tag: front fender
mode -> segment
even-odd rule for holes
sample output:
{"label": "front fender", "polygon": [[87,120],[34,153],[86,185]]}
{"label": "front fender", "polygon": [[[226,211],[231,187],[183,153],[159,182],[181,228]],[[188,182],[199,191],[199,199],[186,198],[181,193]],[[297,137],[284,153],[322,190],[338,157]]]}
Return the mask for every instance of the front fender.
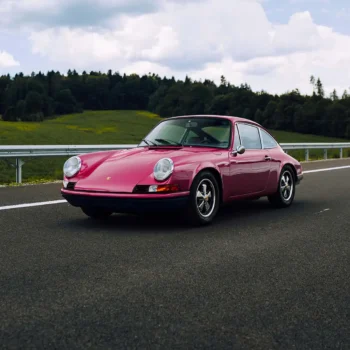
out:
{"label": "front fender", "polygon": [[154,179],[153,173],[150,174],[142,179],[138,184],[139,185],[167,184],[176,184],[180,186],[181,190],[185,191],[189,191],[193,182],[195,178],[199,173],[205,169],[210,169],[214,172],[216,172],[220,180],[219,186],[223,189],[222,169],[211,162],[205,161],[207,162],[195,162],[177,165],[175,164],[174,172],[167,180],[160,182]]}
{"label": "front fender", "polygon": [[81,169],[75,176],[68,178],[63,174],[63,178],[67,181],[76,182],[88,176],[98,167],[105,161],[113,154],[116,152],[114,151],[102,151],[100,152],[96,152],[83,154],[79,154],[78,156],[81,160]]}
{"label": "front fender", "polygon": [[137,185],[148,185],[171,184],[175,184],[179,185],[182,191],[187,191],[190,189],[194,175],[198,166],[198,163],[188,163],[184,164],[175,164],[174,171],[172,175],[167,179],[163,181],[157,181],[154,177],[153,172],[147,175],[139,181]]}
{"label": "front fender", "polygon": [[221,172],[219,167],[214,164],[210,162],[205,162],[200,164],[199,164],[193,172],[191,178],[191,183],[192,183],[196,176],[202,171],[206,169],[210,169],[216,171],[220,177],[222,183],[222,181],[223,181]]}

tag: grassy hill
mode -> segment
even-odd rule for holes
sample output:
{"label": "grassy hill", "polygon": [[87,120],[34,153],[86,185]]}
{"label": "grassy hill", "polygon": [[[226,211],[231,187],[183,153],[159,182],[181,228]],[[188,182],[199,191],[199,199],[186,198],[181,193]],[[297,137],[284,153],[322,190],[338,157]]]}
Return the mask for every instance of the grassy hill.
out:
{"label": "grassy hill", "polygon": [[[80,114],[67,115],[38,123],[33,122],[27,123],[21,122],[15,123],[0,121],[0,145],[24,145],[29,144],[33,145],[48,144],[137,144],[148,133],[151,128],[161,120],[158,116],[146,111],[87,111]],[[58,179],[62,179],[62,165],[66,158],[37,158],[23,159],[26,163],[23,168],[23,182]],[[280,142],[344,142],[344,140],[272,130],[273,135]],[[5,161],[0,159],[0,183],[8,183],[15,181],[15,171]],[[322,150],[317,150],[309,154],[312,159],[323,158]],[[303,151],[293,151],[292,155],[299,159],[303,159]],[[329,151],[329,157],[335,157],[339,156],[339,151]],[[350,156],[350,152],[344,155]]]}
{"label": "grassy hill", "polygon": [[17,123],[0,121],[0,144],[4,145],[25,144],[111,144],[134,143],[140,141],[151,128],[161,120],[157,115],[144,111],[89,111],[79,114],[72,114],[40,122],[21,122]]}

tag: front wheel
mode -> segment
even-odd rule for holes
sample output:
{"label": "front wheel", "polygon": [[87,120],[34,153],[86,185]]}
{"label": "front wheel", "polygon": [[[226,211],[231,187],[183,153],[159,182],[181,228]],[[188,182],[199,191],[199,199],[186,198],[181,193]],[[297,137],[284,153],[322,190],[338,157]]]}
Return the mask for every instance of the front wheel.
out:
{"label": "front wheel", "polygon": [[190,193],[188,212],[188,217],[191,222],[195,225],[202,225],[211,223],[216,215],[219,209],[220,205],[220,195],[219,186],[217,181],[215,177],[211,172],[207,171],[202,171],[195,179],[192,185]]}
{"label": "front wheel", "polygon": [[91,218],[101,220],[101,219],[105,219],[112,215],[114,213],[105,209],[89,207],[82,207],[81,209],[85,215],[89,216]]}
{"label": "front wheel", "polygon": [[275,207],[280,208],[284,208],[289,207],[292,203],[294,199],[295,193],[295,188],[296,184],[292,169],[288,165],[282,169],[278,184],[278,188],[276,193],[268,197],[271,204]]}

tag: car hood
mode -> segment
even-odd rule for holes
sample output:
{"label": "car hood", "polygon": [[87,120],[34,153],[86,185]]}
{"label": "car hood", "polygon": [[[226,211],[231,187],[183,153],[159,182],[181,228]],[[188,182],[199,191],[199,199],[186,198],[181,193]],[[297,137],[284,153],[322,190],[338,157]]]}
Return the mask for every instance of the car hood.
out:
{"label": "car hood", "polygon": [[160,147],[154,148],[141,147],[128,150],[110,152],[99,165],[95,167],[88,176],[79,179],[75,187],[76,190],[87,191],[115,192],[122,193],[131,193],[136,185],[142,180],[151,176],[155,165],[158,160],[168,157],[172,159],[177,166],[190,162],[198,158],[199,153],[207,153],[211,150],[206,149],[190,148],[186,147],[182,148],[166,148]]}

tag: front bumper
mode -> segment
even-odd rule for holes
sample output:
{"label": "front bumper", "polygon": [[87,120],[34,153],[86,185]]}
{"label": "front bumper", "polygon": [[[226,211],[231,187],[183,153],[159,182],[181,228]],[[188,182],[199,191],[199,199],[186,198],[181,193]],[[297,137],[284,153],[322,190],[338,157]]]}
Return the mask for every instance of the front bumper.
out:
{"label": "front bumper", "polygon": [[185,192],[168,194],[153,194],[151,195],[147,194],[143,195],[127,194],[103,193],[76,191],[74,191],[63,189],[61,189],[61,194],[67,201],[70,205],[77,207],[95,207],[107,209],[117,213],[136,213],[168,211],[178,210],[184,208],[188,202],[189,192]]}

